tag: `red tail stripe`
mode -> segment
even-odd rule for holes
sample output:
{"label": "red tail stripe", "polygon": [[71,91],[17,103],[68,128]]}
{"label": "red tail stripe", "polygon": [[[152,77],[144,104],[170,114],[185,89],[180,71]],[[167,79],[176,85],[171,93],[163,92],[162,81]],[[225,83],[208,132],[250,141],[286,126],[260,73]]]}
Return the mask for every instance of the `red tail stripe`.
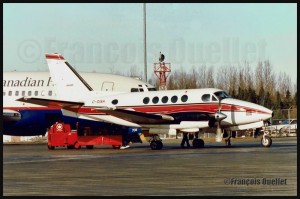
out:
{"label": "red tail stripe", "polygon": [[62,55],[58,54],[46,54],[46,59],[54,59],[61,60],[65,60],[65,59]]}

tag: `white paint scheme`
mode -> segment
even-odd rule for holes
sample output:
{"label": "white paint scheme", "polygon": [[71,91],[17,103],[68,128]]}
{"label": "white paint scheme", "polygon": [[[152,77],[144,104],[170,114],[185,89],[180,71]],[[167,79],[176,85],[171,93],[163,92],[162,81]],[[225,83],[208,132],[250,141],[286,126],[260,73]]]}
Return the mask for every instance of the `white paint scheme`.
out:
{"label": "white paint scheme", "polygon": [[[186,132],[189,130],[194,133],[198,129],[209,128],[209,122],[218,112],[219,101],[217,96],[217,92],[225,96],[228,95],[225,91],[214,88],[194,89],[158,91],[139,93],[124,93],[108,95],[103,95],[102,93],[94,94],[90,91],[89,93],[82,85],[82,90],[76,90],[80,93],[85,92],[87,97],[85,98],[73,96],[72,102],[83,100],[84,104],[81,108],[86,110],[80,113],[100,121],[105,121],[117,124],[122,124],[127,126],[136,125],[140,126],[144,129],[148,129],[149,133],[162,134],[160,133],[172,134],[176,131],[182,131]],[[222,139],[221,129],[229,129],[233,127],[241,126],[253,124],[258,127],[262,127],[263,121],[272,117],[272,111],[266,108],[256,104],[235,99],[228,98],[228,96],[221,100],[220,115],[224,115],[224,118],[220,119],[220,127],[216,129],[218,122],[216,120],[214,129],[218,130],[216,140],[219,143]],[[67,80],[67,84],[72,84],[76,85],[82,83],[78,80],[71,82],[75,79],[73,72],[58,68],[69,67],[64,63],[67,61],[59,59],[55,61],[47,61],[51,72],[51,76],[58,76],[61,70],[67,71],[64,75],[73,76]],[[172,113],[180,113],[188,117],[192,112],[199,113],[208,114],[206,120],[198,121],[181,120],[174,123],[170,123],[173,117]],[[57,88],[62,90],[58,93],[64,93],[68,92],[68,88],[64,86]],[[207,94],[211,95],[207,101],[203,101],[201,97]],[[61,82],[56,83],[62,85],[66,83],[64,78],[56,78]],[[170,100],[173,96],[177,96],[178,100],[174,103]],[[150,101],[146,105],[143,101],[147,96]],[[156,104],[151,101],[156,97],[160,98]],[[187,101],[182,101],[181,96],[188,96]],[[167,102],[163,103],[162,100],[163,97],[168,97]],[[98,110],[99,114],[95,116],[94,110]],[[104,113],[109,114],[111,117],[102,114]],[[163,117],[168,115],[167,119]]]}
{"label": "white paint scheme", "polygon": [[[19,121],[23,118],[19,112],[21,110],[35,111],[39,108],[47,109],[47,107],[35,104],[17,101],[16,100],[22,97],[22,96],[58,100],[63,100],[63,98],[58,97],[56,90],[49,72],[19,71],[14,71],[12,72],[3,72],[3,126],[5,130],[6,121]],[[150,89],[154,90],[156,88],[140,80],[134,78],[117,75],[93,72],[79,72],[79,73],[93,89],[94,94],[98,92],[105,93],[111,93],[131,92],[132,88],[146,92]],[[65,94],[75,94],[69,96],[85,96],[82,92],[65,92]],[[16,135],[14,132],[8,132],[4,131],[3,134],[10,135]],[[44,131],[36,133],[41,135],[45,133],[47,127],[45,125]],[[25,131],[17,135],[21,135],[27,136]],[[32,119],[32,123],[34,123],[34,119]],[[27,121],[29,116],[27,114]],[[30,91],[32,95],[29,95]],[[50,91],[51,95],[48,95]]]}

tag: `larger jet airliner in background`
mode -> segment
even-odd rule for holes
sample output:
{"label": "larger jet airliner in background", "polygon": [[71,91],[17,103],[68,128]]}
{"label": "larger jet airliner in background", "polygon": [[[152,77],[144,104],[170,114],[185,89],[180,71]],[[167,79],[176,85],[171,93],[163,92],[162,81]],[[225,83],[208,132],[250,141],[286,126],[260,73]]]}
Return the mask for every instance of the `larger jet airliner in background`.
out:
{"label": "larger jet airliner in background", "polygon": [[[49,72],[22,72],[15,71],[11,72],[3,72],[3,135],[10,135],[26,136],[39,135],[43,135],[46,133],[46,129],[50,127],[55,121],[63,120],[60,107],[51,107],[36,105],[30,103],[15,101],[22,96],[45,98],[59,100],[55,88],[51,79]],[[151,85],[134,78],[117,75],[92,72],[89,73],[85,72],[79,73],[89,84],[94,90],[106,92],[137,92],[152,91],[156,89]],[[74,127],[76,122],[77,122],[81,119],[70,118],[64,122],[70,123]],[[76,95],[82,95],[79,89]],[[95,123],[91,124],[91,126],[95,125],[99,125],[99,122]]]}
{"label": "larger jet airliner in background", "polygon": [[[46,54],[46,58],[51,76],[56,85],[58,95],[62,100],[43,99],[34,97],[24,97],[19,99],[19,101],[32,103],[47,106],[60,106],[64,115],[71,118],[89,118],[101,122],[105,122],[130,127],[140,127],[147,132],[143,135],[152,137],[150,145],[152,149],[161,149],[163,145],[158,136],[164,134],[174,135],[179,132],[185,132],[194,133],[199,132],[202,128],[206,131],[216,133],[216,141],[221,142],[223,138],[223,130],[240,130],[252,128],[260,128],[264,125],[264,121],[272,117],[273,112],[265,107],[252,103],[231,98],[224,90],[214,88],[159,91],[135,93],[122,93],[100,92],[91,90],[89,85],[84,80],[64,58],[61,54]],[[271,138],[264,134],[261,140],[262,145],[269,147],[272,143]],[[201,139],[195,139],[192,144],[197,147],[203,147],[205,142]],[[83,95],[74,95],[79,92]]]}

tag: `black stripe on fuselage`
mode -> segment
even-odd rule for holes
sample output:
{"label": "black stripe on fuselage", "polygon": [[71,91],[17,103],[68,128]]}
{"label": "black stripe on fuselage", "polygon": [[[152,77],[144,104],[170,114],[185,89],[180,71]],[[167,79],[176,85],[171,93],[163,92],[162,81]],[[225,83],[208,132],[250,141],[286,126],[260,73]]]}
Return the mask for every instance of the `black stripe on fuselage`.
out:
{"label": "black stripe on fuselage", "polygon": [[80,80],[87,88],[89,91],[93,91],[92,87],[85,81],[73,67],[67,62],[65,62],[66,64],[72,71]]}

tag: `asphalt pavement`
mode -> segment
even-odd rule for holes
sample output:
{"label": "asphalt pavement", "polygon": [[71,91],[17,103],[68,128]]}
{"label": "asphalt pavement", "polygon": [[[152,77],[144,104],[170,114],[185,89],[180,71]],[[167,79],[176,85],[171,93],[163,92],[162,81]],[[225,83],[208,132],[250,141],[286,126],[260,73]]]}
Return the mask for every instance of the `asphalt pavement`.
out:
{"label": "asphalt pavement", "polygon": [[232,139],[232,147],[226,147],[224,143],[217,143],[210,140],[205,140],[205,147],[201,149],[187,148],[183,149],[179,146],[181,140],[171,139],[162,140],[164,145],[163,150],[151,150],[148,142],[132,144],[130,148],[124,150],[114,149],[110,146],[97,146],[93,149],[80,148],[80,150],[61,148],[49,151],[46,143],[34,144],[3,144],[3,196],[10,196],[118,196],[187,196],[191,195],[200,196],[297,196],[297,138],[293,137],[273,138],[273,145],[269,148],[261,147],[260,138]]}

